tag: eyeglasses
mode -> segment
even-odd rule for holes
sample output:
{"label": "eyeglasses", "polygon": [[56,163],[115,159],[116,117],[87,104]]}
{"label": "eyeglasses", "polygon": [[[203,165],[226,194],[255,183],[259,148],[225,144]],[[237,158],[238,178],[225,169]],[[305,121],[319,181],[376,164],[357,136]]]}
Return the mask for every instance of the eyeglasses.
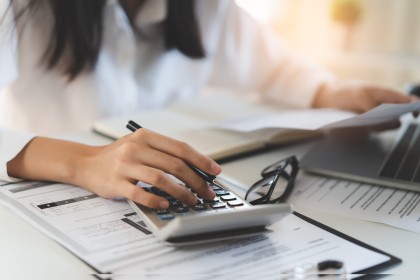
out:
{"label": "eyeglasses", "polygon": [[284,159],[270,165],[263,169],[261,173],[262,179],[253,184],[246,193],[245,198],[251,205],[268,204],[272,204],[285,202],[292,191],[294,186],[295,180],[299,170],[298,161],[295,156],[291,156],[291,157]]}

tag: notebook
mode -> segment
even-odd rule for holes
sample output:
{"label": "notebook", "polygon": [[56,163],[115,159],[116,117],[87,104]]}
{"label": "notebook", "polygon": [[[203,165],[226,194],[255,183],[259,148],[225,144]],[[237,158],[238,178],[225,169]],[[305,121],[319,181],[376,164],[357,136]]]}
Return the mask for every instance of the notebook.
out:
{"label": "notebook", "polygon": [[[225,159],[229,157],[251,152],[260,151],[272,146],[319,136],[320,132],[313,129],[303,129],[298,125],[296,129],[286,124],[282,127],[266,126],[262,125],[255,129],[244,131],[229,128],[227,124],[234,123],[238,120],[245,119],[255,121],[263,121],[274,115],[278,116],[279,112],[288,112],[308,114],[308,110],[286,110],[281,107],[258,103],[233,95],[219,96],[205,96],[192,100],[176,103],[164,109],[151,110],[120,117],[100,120],[94,124],[93,131],[102,135],[116,139],[131,132],[124,127],[130,118],[143,127],[187,143],[202,153],[216,160]],[[329,119],[324,120],[325,123],[330,123],[349,117],[348,113],[327,111]],[[291,123],[285,119],[285,123]],[[319,113],[324,112],[319,109]]]}

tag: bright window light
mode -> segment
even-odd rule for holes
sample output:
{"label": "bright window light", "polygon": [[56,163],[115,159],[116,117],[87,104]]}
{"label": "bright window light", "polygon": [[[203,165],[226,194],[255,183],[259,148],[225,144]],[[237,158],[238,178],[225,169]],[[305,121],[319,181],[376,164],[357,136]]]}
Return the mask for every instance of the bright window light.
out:
{"label": "bright window light", "polygon": [[252,16],[261,22],[268,23],[271,21],[271,18],[273,14],[273,8],[278,0],[236,0],[236,3],[245,10]]}

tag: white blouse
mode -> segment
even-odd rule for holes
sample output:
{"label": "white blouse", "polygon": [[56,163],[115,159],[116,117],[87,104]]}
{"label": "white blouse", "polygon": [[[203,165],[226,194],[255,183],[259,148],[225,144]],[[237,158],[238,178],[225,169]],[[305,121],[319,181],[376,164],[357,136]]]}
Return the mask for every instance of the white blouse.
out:
{"label": "white blouse", "polygon": [[[291,53],[271,31],[257,24],[231,0],[197,0],[196,13],[206,54],[206,58],[197,60],[187,58],[176,50],[165,51],[162,30],[162,23],[166,16],[166,0],[147,0],[136,18],[135,24],[146,36],[136,37],[125,13],[117,0],[108,0],[105,7],[103,43],[95,70],[90,73],[84,73],[71,82],[57,71],[49,71],[40,63],[42,55],[49,41],[49,31],[51,27],[51,16],[46,9],[38,9],[28,17],[25,25],[14,26],[11,10],[0,28],[0,118],[1,122],[0,141],[0,180],[11,181],[5,165],[36,135],[52,135],[68,131],[89,130],[94,122],[99,119],[163,106],[175,100],[186,99],[198,95],[203,87],[210,85],[232,88],[236,91],[258,91],[266,98],[288,106],[309,107],[316,91],[325,82],[333,78],[330,73]],[[6,1],[0,1],[0,15],[7,9]],[[28,0],[19,0],[16,6]]]}

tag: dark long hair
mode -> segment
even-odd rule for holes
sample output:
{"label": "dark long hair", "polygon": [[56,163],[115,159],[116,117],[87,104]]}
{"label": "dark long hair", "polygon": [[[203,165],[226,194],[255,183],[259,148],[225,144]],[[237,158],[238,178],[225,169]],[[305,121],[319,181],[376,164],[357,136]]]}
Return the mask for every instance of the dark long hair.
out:
{"label": "dark long hair", "polygon": [[[51,9],[54,21],[50,43],[45,51],[43,60],[47,69],[57,68],[65,54],[68,51],[71,58],[62,70],[72,80],[82,72],[86,70],[92,70],[96,65],[102,42],[103,24],[103,13],[106,0],[45,0]],[[188,57],[193,58],[202,58],[206,55],[202,44],[199,27],[195,15],[195,0],[167,0],[167,17],[164,23],[164,31],[163,33],[167,50],[176,49]],[[26,9],[17,13],[16,20],[20,19],[23,13],[37,8],[41,0],[30,0]]]}

